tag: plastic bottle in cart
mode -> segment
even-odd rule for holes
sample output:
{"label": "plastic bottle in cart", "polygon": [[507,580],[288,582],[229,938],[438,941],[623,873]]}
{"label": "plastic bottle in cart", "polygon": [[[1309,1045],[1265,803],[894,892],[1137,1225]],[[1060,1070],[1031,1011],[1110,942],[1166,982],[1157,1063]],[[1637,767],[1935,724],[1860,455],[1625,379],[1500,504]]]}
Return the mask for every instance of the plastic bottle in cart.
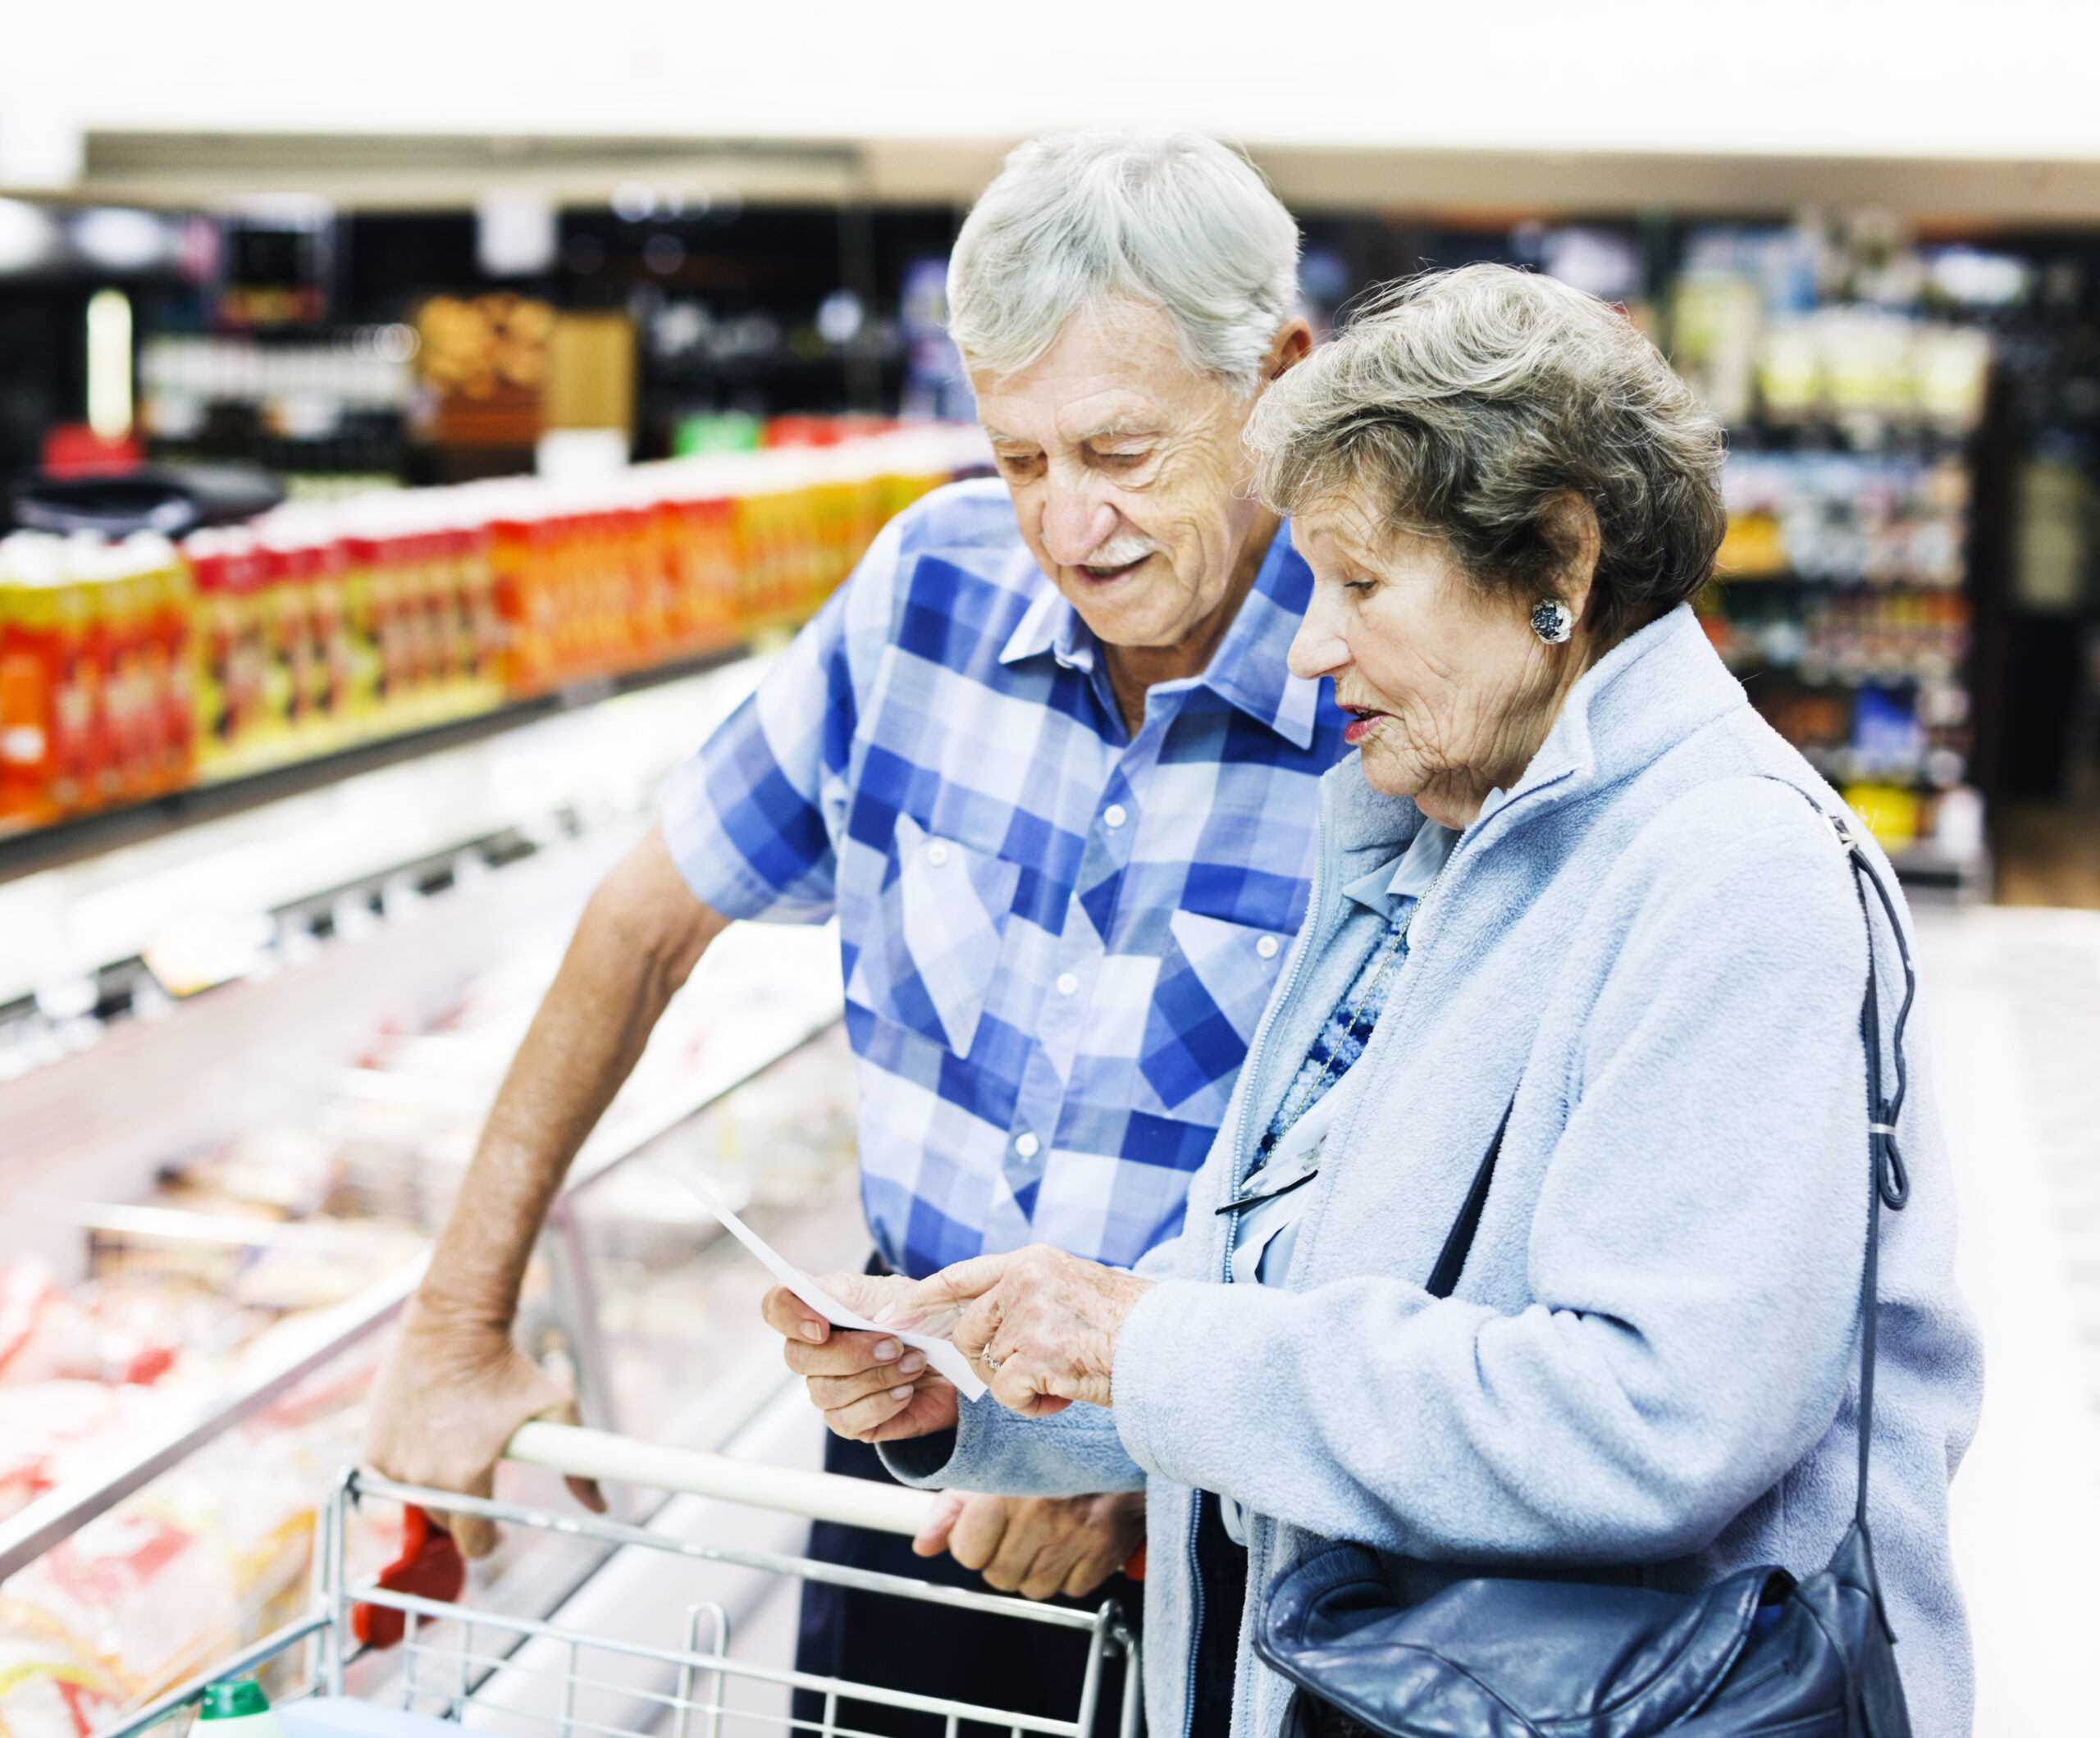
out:
{"label": "plastic bottle in cart", "polygon": [[257,1681],[253,1677],[212,1684],[207,1688],[199,1707],[196,1729],[212,1738],[286,1738],[284,1727]]}

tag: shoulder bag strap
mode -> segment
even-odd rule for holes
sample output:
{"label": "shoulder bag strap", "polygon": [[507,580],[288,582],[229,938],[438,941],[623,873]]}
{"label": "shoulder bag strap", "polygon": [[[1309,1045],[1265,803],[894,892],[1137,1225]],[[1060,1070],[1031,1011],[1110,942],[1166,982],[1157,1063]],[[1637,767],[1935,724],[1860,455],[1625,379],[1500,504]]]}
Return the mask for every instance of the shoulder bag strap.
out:
{"label": "shoulder bag strap", "polygon": [[[1909,1179],[1895,1139],[1896,1127],[1907,1091],[1907,1068],[1902,1042],[1916,992],[1915,969],[1894,901],[1848,814],[1833,814],[1800,786],[1774,778],[1803,798],[1830,828],[1847,855],[1866,930],[1867,970],[1860,1023],[1865,1056],[1869,1155],[1873,1181],[1860,1306],[1861,1369],[1856,1521],[1865,1533],[1878,1337],[1878,1273],[1880,1209],[1901,1210],[1909,1197]],[[1431,1297],[1452,1296],[1477,1230],[1514,1102],[1513,1093],[1424,1288]],[[1890,1035],[1896,1088],[1892,1097],[1884,1097],[1879,988],[1873,920],[1865,892],[1869,885],[1885,913],[1903,971],[1905,993]]]}
{"label": "shoulder bag strap", "polygon": [[1463,1270],[1482,1214],[1501,1146],[1513,1107],[1513,1093],[1458,1216],[1448,1234],[1438,1260],[1424,1286],[1431,1297],[1444,1298],[1451,1296]]}

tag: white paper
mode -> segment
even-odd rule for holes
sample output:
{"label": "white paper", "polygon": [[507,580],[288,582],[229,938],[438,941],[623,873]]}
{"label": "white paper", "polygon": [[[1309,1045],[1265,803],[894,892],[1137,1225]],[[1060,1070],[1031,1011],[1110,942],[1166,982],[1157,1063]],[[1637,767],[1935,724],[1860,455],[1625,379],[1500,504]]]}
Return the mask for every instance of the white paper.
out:
{"label": "white paper", "polygon": [[842,1304],[792,1265],[734,1213],[707,1184],[697,1176],[661,1164],[660,1167],[697,1197],[723,1225],[778,1281],[832,1325],[854,1330],[883,1333],[925,1353],[931,1366],[972,1401],[984,1398],[988,1388],[961,1352],[946,1338],[902,1331],[874,1322]]}

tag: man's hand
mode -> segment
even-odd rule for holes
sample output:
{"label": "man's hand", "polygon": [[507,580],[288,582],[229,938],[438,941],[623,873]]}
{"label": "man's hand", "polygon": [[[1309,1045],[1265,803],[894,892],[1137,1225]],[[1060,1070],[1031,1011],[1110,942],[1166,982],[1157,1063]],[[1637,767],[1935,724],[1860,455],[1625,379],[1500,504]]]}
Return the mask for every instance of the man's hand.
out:
{"label": "man's hand", "polygon": [[1125,1565],[1144,1538],[1144,1499],[1140,1492],[1063,1499],[1021,1499],[951,1492],[942,1494],[912,1548],[920,1557],[935,1556],[945,1547],[963,1567],[980,1570],[993,1588],[1040,1600],[1058,1594],[1082,1598]]}
{"label": "man's hand", "polygon": [[[366,1457],[381,1472],[407,1483],[486,1497],[495,1464],[515,1426],[536,1416],[574,1421],[572,1398],[514,1348],[509,1334],[526,1265],[569,1161],[637,1061],[661,1012],[727,919],[692,896],[658,830],[653,828],[610,872],[589,901],[559,969],[499,1089],[452,1214],[370,1402]],[[495,1530],[483,1520],[438,1516],[469,1556],[492,1549]],[[602,1508],[594,1485],[570,1481],[580,1500]]]}
{"label": "man's hand", "polygon": [[[398,1481],[487,1499],[492,1493],[495,1465],[517,1426],[537,1417],[573,1425],[578,1421],[573,1396],[517,1349],[507,1334],[467,1334],[428,1324],[413,1305],[371,1394],[364,1457],[376,1471]],[[482,1557],[493,1549],[498,1535],[494,1524],[482,1517],[432,1512],[431,1518],[447,1530],[467,1557]],[[568,1488],[587,1507],[601,1513],[606,1505],[595,1483],[569,1479]]]}
{"label": "man's hand", "polygon": [[[924,1354],[888,1334],[835,1328],[783,1286],[768,1292],[761,1307],[765,1320],[785,1339],[784,1357],[789,1369],[806,1379],[810,1397],[834,1435],[872,1443],[927,1435],[956,1426],[959,1413],[954,1386],[929,1368]],[[914,1289],[908,1279],[835,1274],[817,1282],[827,1293],[870,1320]]]}

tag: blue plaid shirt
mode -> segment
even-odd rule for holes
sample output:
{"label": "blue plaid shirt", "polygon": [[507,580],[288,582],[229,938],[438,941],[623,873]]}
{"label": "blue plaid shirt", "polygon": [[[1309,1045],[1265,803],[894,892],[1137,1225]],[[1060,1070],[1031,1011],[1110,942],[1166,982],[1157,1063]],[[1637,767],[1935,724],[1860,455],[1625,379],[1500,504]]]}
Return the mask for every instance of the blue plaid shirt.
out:
{"label": "blue plaid shirt", "polygon": [[1127,737],[1090,633],[1022,544],[1004,485],[991,478],[944,487],[897,518],[751,698],[666,784],[660,813],[669,850],[696,896],[728,916],[776,921],[839,920],[848,1031],[860,1062],[859,1152],[866,1218],[885,1260],[911,1275],[1039,1240],[1121,1266],[1179,1230],[1189,1178],[1204,1157],[1309,894],[1319,777],[1341,755],[1344,718],[1319,686],[1288,675],[1285,655],[1310,593],[1311,574],[1281,530],[1205,673],[1153,687],[1138,736]]}

